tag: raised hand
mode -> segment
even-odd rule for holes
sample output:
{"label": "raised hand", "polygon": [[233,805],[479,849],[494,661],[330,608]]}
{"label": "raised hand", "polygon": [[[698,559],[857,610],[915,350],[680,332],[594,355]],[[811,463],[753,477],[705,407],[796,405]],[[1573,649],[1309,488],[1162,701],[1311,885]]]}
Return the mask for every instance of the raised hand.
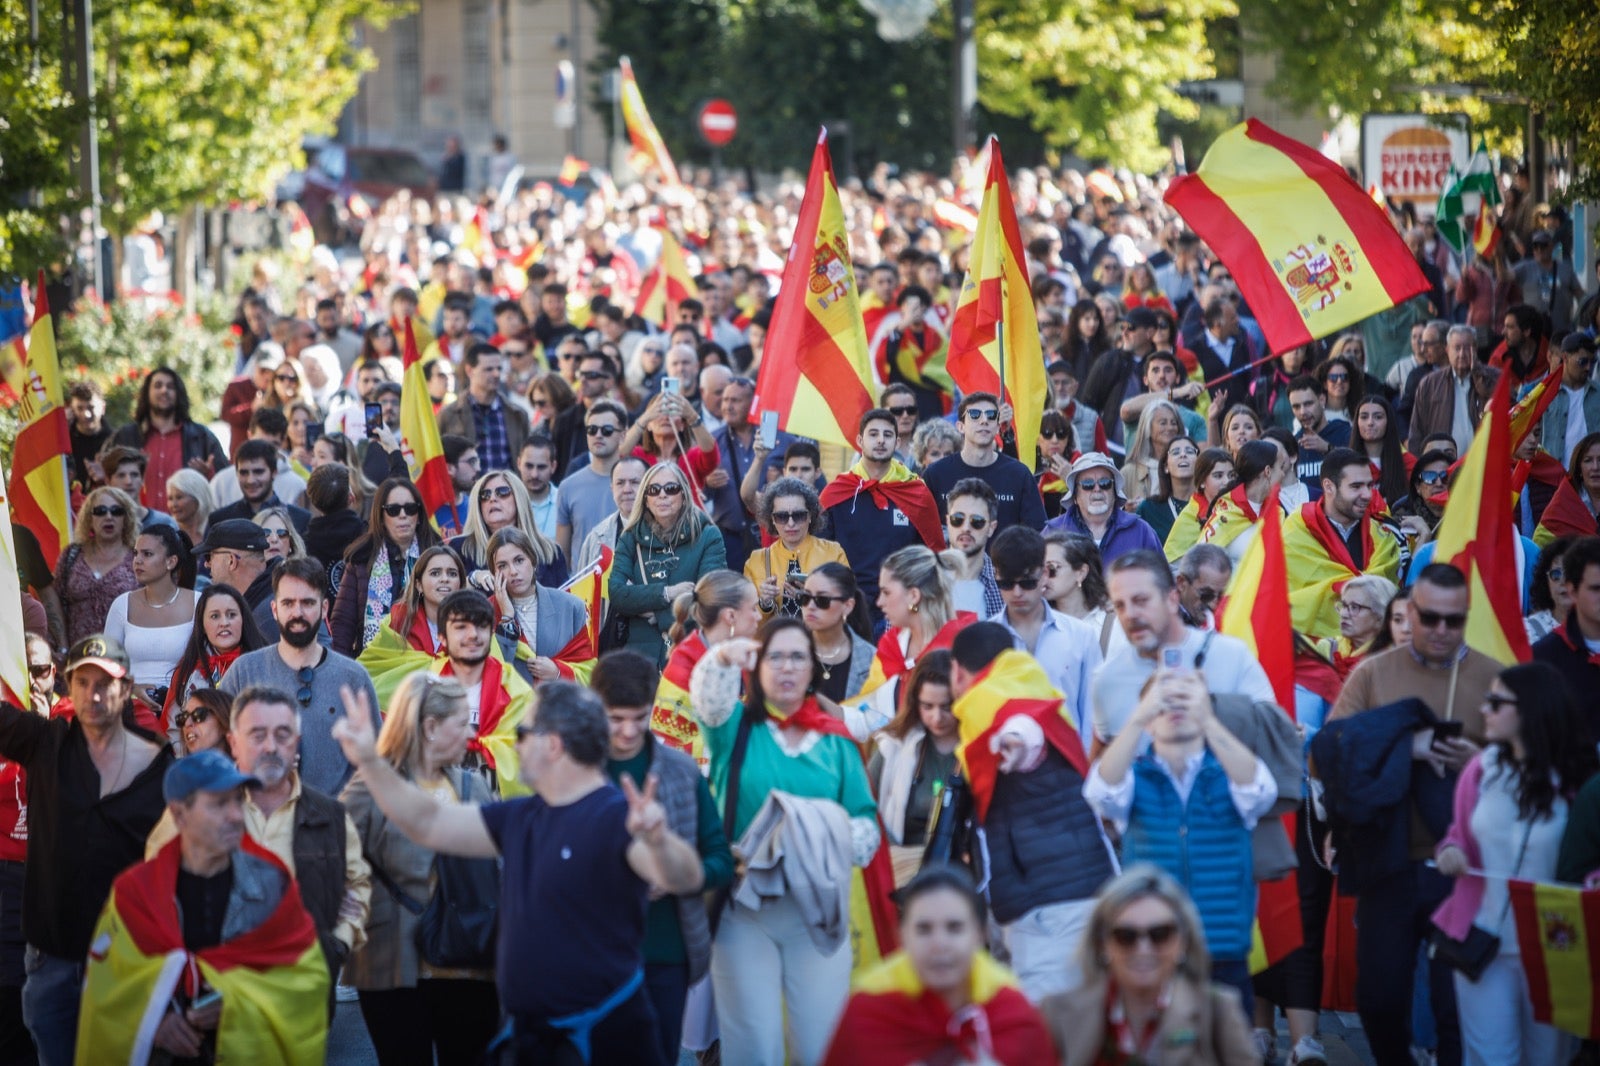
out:
{"label": "raised hand", "polygon": [[741,669],[747,671],[754,669],[760,648],[759,642],[748,638],[732,638],[718,644],[715,649],[720,662],[727,666],[737,666]]}
{"label": "raised hand", "polygon": [[633,837],[652,847],[660,845],[666,830],[666,818],[664,808],[656,799],[659,778],[653,774],[647,775],[643,793],[639,790],[630,777],[625,774],[620,777],[622,789],[629,806],[626,828]]}
{"label": "raised hand", "polygon": [[339,744],[348,761],[357,766],[374,761],[378,758],[373,713],[365,690],[356,690],[347,685],[341,687],[341,696],[345,713],[332,727],[331,734]]}

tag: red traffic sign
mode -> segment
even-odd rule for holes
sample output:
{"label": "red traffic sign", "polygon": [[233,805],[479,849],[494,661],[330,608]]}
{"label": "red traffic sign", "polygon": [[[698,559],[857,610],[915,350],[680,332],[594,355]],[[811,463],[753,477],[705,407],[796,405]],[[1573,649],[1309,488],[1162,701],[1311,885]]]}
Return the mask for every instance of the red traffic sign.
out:
{"label": "red traffic sign", "polygon": [[696,117],[699,134],[704,141],[713,147],[722,147],[731,142],[737,131],[737,115],[733,106],[726,99],[712,98],[701,104]]}

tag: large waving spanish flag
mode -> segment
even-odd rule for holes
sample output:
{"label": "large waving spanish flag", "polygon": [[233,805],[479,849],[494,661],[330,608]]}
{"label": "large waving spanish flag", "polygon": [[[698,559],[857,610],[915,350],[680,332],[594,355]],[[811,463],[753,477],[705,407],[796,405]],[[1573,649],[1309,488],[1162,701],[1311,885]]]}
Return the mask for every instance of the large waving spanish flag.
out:
{"label": "large waving spanish flag", "polygon": [[71,541],[70,473],[69,462],[71,451],[53,324],[41,270],[38,280],[34,318],[21,371],[23,384],[17,410],[22,427],[14,442],[10,488],[12,520],[35,533],[47,564],[53,568],[61,552]]}
{"label": "large waving spanish flag", "polygon": [[950,375],[963,392],[991,391],[1013,407],[1019,458],[1032,469],[1035,461],[1038,429],[1048,391],[1037,321],[1014,204],[997,139],[990,137],[988,173],[966,278],[955,311],[946,366]]}
{"label": "large waving spanish flag", "polygon": [[95,931],[86,968],[75,1061],[80,1066],[120,1063],[141,1064],[151,1061],[154,1035],[175,993],[197,996],[201,981],[222,994],[222,1011],[216,1035],[216,1061],[288,1066],[322,1062],[325,1054],[329,973],[298,887],[282,862],[247,836],[241,850],[279,869],[288,884],[274,911],[260,926],[215,947],[195,953],[186,952],[176,898],[181,843],[175,838],[151,859],[128,869],[117,878]]}
{"label": "large waving spanish flag", "polygon": [[1195,173],[1176,179],[1164,198],[1228,266],[1275,354],[1336,332],[1429,289],[1426,278],[1386,214],[1339,166],[1309,147],[1282,135],[1252,118],[1218,138]]}
{"label": "large waving spanish flag", "polygon": [[1536,1020],[1587,1039],[1600,1039],[1600,905],[1600,889],[1585,890],[1575,886],[1512,880],[1508,886],[1525,977]]}
{"label": "large waving spanish flag", "polygon": [[411,320],[407,318],[404,324],[403,375],[400,421],[402,444],[412,478],[422,498],[424,514],[431,516],[455,502],[455,495],[443,452],[440,430],[431,402]]}
{"label": "large waving spanish flag", "polygon": [[681,245],[666,226],[656,226],[662,240],[661,252],[655,265],[642,282],[635,303],[635,313],[650,322],[667,325],[675,318],[677,306],[686,299],[698,297],[698,289],[686,263]]}
{"label": "large waving spanish flag", "polygon": [[1510,374],[1501,374],[1492,398],[1457,473],[1435,540],[1435,561],[1451,563],[1467,575],[1470,593],[1466,639],[1468,646],[1506,665],[1529,660],[1532,653],[1522,621],[1521,597],[1516,569],[1513,565],[1515,532],[1511,485]]}
{"label": "large waving spanish flag", "polygon": [[620,59],[621,84],[620,103],[624,121],[633,149],[629,160],[640,173],[652,168],[667,185],[677,186],[681,184],[677,170],[644,102],[633,72],[630,59],[625,56]]}
{"label": "large waving spanish flag", "polygon": [[1018,714],[1032,719],[1041,727],[1047,744],[1061,754],[1080,776],[1087,777],[1089,766],[1084,744],[1067,715],[1061,693],[1053,685],[1037,660],[1025,652],[1009,648],[998,656],[974,681],[971,687],[952,707],[959,727],[958,761],[973,793],[980,821],[985,819],[999,773],[998,739],[1005,723]]}
{"label": "large waving spanish flag", "polygon": [[780,429],[820,441],[853,447],[860,417],[872,407],[876,386],[845,223],[824,130],[819,134],[798,221],[766,339],[767,357],[761,361],[753,418],[768,410],[778,411]]}

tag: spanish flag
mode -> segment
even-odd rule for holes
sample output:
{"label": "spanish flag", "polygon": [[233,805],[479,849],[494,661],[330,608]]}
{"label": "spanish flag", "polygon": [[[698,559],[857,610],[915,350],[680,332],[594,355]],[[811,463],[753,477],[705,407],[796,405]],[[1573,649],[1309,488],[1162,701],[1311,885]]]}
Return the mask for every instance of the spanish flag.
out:
{"label": "spanish flag", "polygon": [[1428,290],[1428,281],[1386,214],[1336,163],[1252,118],[1218,137],[1195,174],[1178,177],[1164,197],[1227,265],[1262,328],[1272,352],[1279,353],[1329,335]]}
{"label": "spanish flag", "polygon": [[1372,518],[1371,510],[1360,520],[1363,560],[1353,559],[1340,533],[1333,525],[1319,500],[1303,504],[1283,525],[1283,543],[1291,577],[1289,597],[1294,630],[1314,638],[1329,638],[1339,636],[1338,603],[1343,584],[1363,574],[1376,574],[1399,583],[1400,543],[1398,536]]}
{"label": "spanish flag", "polygon": [[947,366],[950,376],[963,393],[991,392],[1013,407],[1018,455],[1031,469],[1035,461],[1038,428],[1050,391],[1044,368],[1038,326],[1014,204],[997,139],[990,137],[987,181],[969,259],[970,265],[954,314]]}
{"label": "spanish flag", "polygon": [[1546,507],[1532,538],[1540,548],[1546,547],[1553,541],[1562,536],[1588,537],[1600,534],[1600,525],[1569,479],[1564,475],[1557,484],[1555,493]]}
{"label": "spanish flag", "polygon": [[404,370],[400,413],[402,448],[413,480],[421,496],[425,514],[431,516],[455,501],[453,485],[446,466],[439,427],[426,386],[426,381],[410,318],[405,321],[403,357]]}
{"label": "spanish flag", "polygon": [[1510,374],[1501,374],[1493,396],[1457,474],[1435,538],[1435,561],[1451,563],[1467,575],[1470,593],[1466,639],[1468,646],[1507,665],[1528,660],[1532,653],[1522,621],[1521,598],[1516,568],[1512,564],[1515,532],[1511,487]]}
{"label": "spanish flag", "polygon": [[246,835],[240,849],[281,871],[287,886],[273,913],[259,926],[212,948],[195,953],[186,952],[176,898],[181,843],[175,838],[151,859],[130,868],[117,878],[97,926],[87,962],[75,1060],[78,1066],[99,1066],[109,1062],[145,1064],[151,1060],[154,1035],[175,993],[197,996],[202,981],[223,996],[214,1060],[265,1066],[323,1062],[325,1054],[329,972],[296,883],[282,862]]}
{"label": "spanish flag", "polygon": [[1089,766],[1083,741],[1070,720],[1061,693],[1054,688],[1039,662],[1028,653],[1010,648],[999,655],[974,681],[971,688],[953,705],[959,728],[958,760],[975,799],[979,820],[985,820],[999,772],[998,737],[1006,722],[1018,714],[1032,719],[1042,727],[1046,743],[1063,756],[1082,778],[1087,776]]}
{"label": "spanish flag", "polygon": [[[11,513],[8,502],[0,496],[0,630],[19,635],[24,629],[21,609],[21,583],[16,564],[16,553]],[[25,640],[10,640],[0,652],[0,697],[15,705],[26,706],[30,690],[30,679]],[[4,484],[4,470],[0,465],[0,484]]]}
{"label": "spanish flag", "polygon": [[1522,962],[1535,1020],[1587,1039],[1600,1039],[1600,986],[1595,977],[1600,970],[1600,889],[1584,889],[1574,886],[1512,880],[1508,884]]}
{"label": "spanish flag", "polygon": [[1247,531],[1254,530],[1263,518],[1249,501],[1245,486],[1241,483],[1217,500],[1201,530],[1199,541],[1221,548],[1226,548]]}
{"label": "spanish flag", "polygon": [[579,178],[589,170],[589,164],[576,156],[569,154],[564,157],[557,181],[561,185],[567,187],[573,187]]}
{"label": "spanish flag", "polygon": [[[529,791],[520,779],[516,732],[517,726],[532,719],[534,703],[533,690],[514,669],[509,669],[497,653],[485,659],[480,691],[482,696],[475,733],[468,741],[468,750],[477,753],[494,773],[500,796],[506,798],[529,795]],[[430,665],[430,672],[443,677],[453,676],[453,667],[448,657],[441,656]]]}
{"label": "spanish flag", "polygon": [[752,419],[769,409],[779,412],[779,428],[826,443],[853,447],[860,417],[873,407],[876,388],[842,206],[836,189],[825,128],[818,137],[800,213],[766,339],[766,350],[773,357],[762,359]]}
{"label": "spanish flag", "polygon": [[649,114],[634,76],[630,59],[625,56],[620,59],[621,83],[621,110],[628,135],[633,146],[632,161],[641,173],[647,169],[653,169],[667,185],[675,186],[682,185],[678,173],[667,149]]}
{"label": "spanish flag", "polygon": [[609,598],[609,580],[614,554],[611,548],[602,545],[600,557],[592,565],[573,577],[563,586],[563,590],[576,596],[585,603],[589,615],[585,629],[591,650],[600,648],[601,627]]}
{"label": "spanish flag", "polygon": [[635,313],[648,321],[668,326],[675,317],[678,305],[684,300],[699,297],[698,288],[687,266],[681,245],[666,226],[655,226],[662,239],[661,253],[655,265],[642,281],[635,303]]}
{"label": "spanish flag", "polygon": [[668,746],[692,755],[704,772],[709,764],[700,730],[693,714],[689,688],[693,670],[709,650],[700,630],[696,629],[673,647],[659,681],[650,720],[651,731]]}
{"label": "spanish flag", "polygon": [[71,450],[53,323],[41,270],[38,277],[35,311],[22,371],[23,381],[17,412],[22,427],[14,442],[9,490],[12,520],[35,533],[47,564],[53,568],[61,552],[71,542],[72,528],[69,461]]}
{"label": "spanish flag", "polygon": [[1560,390],[1560,383],[1563,372],[1560,367],[1556,367],[1524,394],[1511,410],[1510,421],[1511,447],[1513,455],[1518,451],[1528,436],[1533,433]]}

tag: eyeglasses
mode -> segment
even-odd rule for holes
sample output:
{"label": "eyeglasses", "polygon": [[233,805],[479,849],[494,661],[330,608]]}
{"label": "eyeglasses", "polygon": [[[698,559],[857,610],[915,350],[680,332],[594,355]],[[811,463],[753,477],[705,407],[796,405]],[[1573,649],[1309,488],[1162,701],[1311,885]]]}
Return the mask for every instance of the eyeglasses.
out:
{"label": "eyeglasses", "polygon": [[287,538],[289,534],[289,530],[285,527],[263,527],[263,532],[267,539],[272,540]]}
{"label": "eyeglasses", "polygon": [[801,666],[810,664],[812,660],[811,654],[807,652],[769,652],[763,657],[764,661],[773,666]]}
{"label": "eyeglasses", "polygon": [[1146,927],[1116,926],[1109,931],[1111,941],[1121,948],[1132,949],[1142,940],[1147,940],[1154,949],[1163,947],[1177,936],[1178,930],[1176,923],[1163,923]]}
{"label": "eyeglasses", "polygon": [[1217,600],[1221,594],[1217,589],[1205,587],[1200,587],[1195,590],[1196,597],[1202,605],[1208,606]]}
{"label": "eyeglasses", "polygon": [[1115,478],[1104,478],[1096,480],[1083,479],[1078,482],[1078,488],[1092,491],[1113,491],[1116,485]]}
{"label": "eyeglasses", "polygon": [[299,380],[297,376],[293,374],[275,374],[275,379],[280,382],[293,383],[297,384]]}
{"label": "eyeglasses", "polygon": [[992,422],[998,420],[998,413],[997,409],[985,409],[969,408],[964,416],[967,421]]}
{"label": "eyeglasses", "polygon": [[1339,373],[1337,374],[1331,374],[1327,375],[1327,382],[1332,383],[1341,383],[1349,381],[1349,375],[1346,373]]}
{"label": "eyeglasses", "polygon": [[896,418],[915,416],[918,412],[918,408],[913,404],[908,406],[902,406],[892,407],[887,410]]}
{"label": "eyeglasses", "polygon": [[819,609],[826,610],[831,608],[834,604],[844,602],[848,597],[825,594],[813,594],[806,591],[795,596],[795,600],[802,608],[815,604]]}
{"label": "eyeglasses", "polygon": [[1016,588],[1020,588],[1026,591],[1032,591],[1038,588],[1041,581],[1041,577],[1027,577],[1029,578],[1006,579],[996,578],[996,587],[1002,591],[1010,591]]}
{"label": "eyeglasses", "polygon": [[657,497],[662,495],[677,496],[683,492],[683,485],[677,481],[664,484],[653,484],[644,490],[647,497]]}
{"label": "eyeglasses", "polygon": [[1366,604],[1350,601],[1340,601],[1336,606],[1337,612],[1342,614],[1347,613],[1354,614],[1366,611],[1377,613],[1376,609]]}
{"label": "eyeglasses", "polygon": [[502,347],[501,351],[503,355],[509,359],[514,359],[528,354],[530,349],[524,348],[520,348]]}
{"label": "eyeglasses", "polygon": [[809,511],[797,511],[773,512],[771,517],[774,524],[784,526],[809,522]]}
{"label": "eyeglasses", "polygon": [[487,487],[479,491],[478,496],[479,502],[485,502],[495,498],[503,499],[512,495],[513,491],[509,485],[502,484],[494,487]]}
{"label": "eyeglasses", "polygon": [[1484,706],[1486,711],[1497,713],[1506,707],[1516,708],[1520,703],[1516,698],[1493,693],[1489,693],[1484,696]]}
{"label": "eyeglasses", "polygon": [[212,715],[211,708],[201,706],[193,709],[181,711],[174,716],[174,721],[180,730],[184,728],[191,723],[198,724],[207,721]]}
{"label": "eyeglasses", "polygon": [[1069,431],[1065,430],[1040,430],[1039,437],[1043,439],[1054,440],[1066,440],[1069,436]]}
{"label": "eyeglasses", "polygon": [[1582,369],[1586,370],[1590,369],[1594,366],[1596,361],[1595,357],[1583,357],[1575,360],[1577,366]]}
{"label": "eyeglasses", "polygon": [[55,668],[52,663],[46,663],[44,664],[29,664],[29,671],[32,677],[37,678],[43,678],[49,675]]}
{"label": "eyeglasses", "polygon": [[113,505],[100,505],[92,508],[91,513],[94,517],[123,517],[126,513],[126,509],[121,506]]}
{"label": "eyeglasses", "polygon": [[609,372],[589,370],[591,371],[581,371],[579,376],[584,380],[592,381],[612,378]]}
{"label": "eyeglasses", "polygon": [[422,509],[420,504],[412,503],[393,503],[383,505],[382,510],[386,516],[394,518],[405,516],[416,516],[420,514]]}
{"label": "eyeglasses", "polygon": [[951,529],[960,529],[968,526],[975,531],[981,531],[989,523],[990,519],[984,516],[974,515],[970,516],[960,512],[952,512],[946,520]]}
{"label": "eyeglasses", "polygon": [[1548,574],[1548,580],[1559,582],[1564,582],[1565,577],[1564,570],[1559,566],[1551,568]]}
{"label": "eyeglasses", "polygon": [[1430,485],[1440,485],[1445,483],[1448,477],[1448,470],[1433,470],[1420,472],[1416,476],[1419,484]]}
{"label": "eyeglasses", "polygon": [[1450,630],[1458,630],[1464,628],[1468,617],[1465,613],[1445,614],[1418,608],[1417,613],[1417,622],[1422,628],[1429,629],[1437,628],[1441,625]]}
{"label": "eyeglasses", "polygon": [[301,686],[295,695],[303,710],[309,708],[314,694],[311,686],[315,676],[315,667],[305,666],[298,669],[296,676],[297,680]]}
{"label": "eyeglasses", "polygon": [[584,427],[587,437],[598,437],[608,438],[622,431],[618,427],[607,425],[592,425]]}

